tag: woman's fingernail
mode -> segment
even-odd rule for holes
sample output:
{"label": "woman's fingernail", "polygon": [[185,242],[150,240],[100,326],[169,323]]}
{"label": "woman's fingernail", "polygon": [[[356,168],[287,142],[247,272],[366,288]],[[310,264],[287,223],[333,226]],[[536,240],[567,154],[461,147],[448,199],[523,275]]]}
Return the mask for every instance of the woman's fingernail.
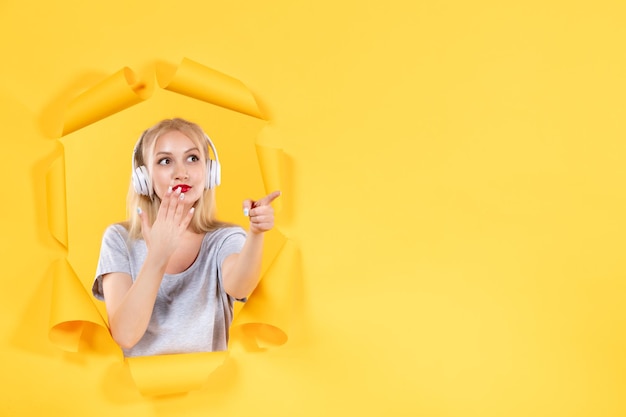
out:
{"label": "woman's fingernail", "polygon": [[183,194],[182,192],[179,197],[180,200],[183,200],[185,196],[184,192]]}
{"label": "woman's fingernail", "polygon": [[249,216],[249,210],[248,208],[244,208],[243,210],[244,216]]}
{"label": "woman's fingernail", "polygon": [[137,212],[140,216],[142,213],[142,209],[139,207],[137,207]]}
{"label": "woman's fingernail", "polygon": [[167,193],[170,194],[172,193],[172,187],[170,187],[172,186],[168,187]]}

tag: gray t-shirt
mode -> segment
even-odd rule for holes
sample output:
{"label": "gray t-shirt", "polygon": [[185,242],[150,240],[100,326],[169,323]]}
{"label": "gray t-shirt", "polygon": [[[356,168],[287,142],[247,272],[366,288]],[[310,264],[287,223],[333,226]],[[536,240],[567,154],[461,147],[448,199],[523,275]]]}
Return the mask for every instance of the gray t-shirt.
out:
{"label": "gray t-shirt", "polygon": [[[228,255],[241,252],[246,236],[245,231],[239,227],[226,227],[207,233],[204,238],[197,258],[187,270],[177,274],[165,274],[158,292],[151,318],[145,333],[136,345],[130,349],[123,349],[125,357],[181,353],[216,351],[227,350],[228,332],[233,316],[233,306],[235,299],[225,292],[222,285],[221,264]],[[108,227],[104,234],[96,275],[92,290],[93,294],[97,299],[104,300],[102,285],[102,276],[107,273],[118,272],[129,274],[134,282],[139,272],[147,253],[146,243],[143,239],[129,241],[128,232],[124,226],[117,224]]]}

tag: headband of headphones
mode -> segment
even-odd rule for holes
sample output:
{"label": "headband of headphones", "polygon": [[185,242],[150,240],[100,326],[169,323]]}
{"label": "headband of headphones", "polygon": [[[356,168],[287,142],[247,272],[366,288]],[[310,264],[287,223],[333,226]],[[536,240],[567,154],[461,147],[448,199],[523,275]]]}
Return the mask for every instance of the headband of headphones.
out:
{"label": "headband of headphones", "polygon": [[[153,195],[153,189],[149,173],[145,165],[137,166],[137,152],[140,148],[144,138],[148,130],[145,130],[142,134],[134,146],[132,157],[132,181],[135,191],[139,194],[149,196],[151,199]],[[206,174],[205,189],[212,189],[219,185],[221,181],[221,170],[218,155],[215,147],[208,135],[202,132],[205,139],[216,160],[211,159],[207,151],[207,167]]]}

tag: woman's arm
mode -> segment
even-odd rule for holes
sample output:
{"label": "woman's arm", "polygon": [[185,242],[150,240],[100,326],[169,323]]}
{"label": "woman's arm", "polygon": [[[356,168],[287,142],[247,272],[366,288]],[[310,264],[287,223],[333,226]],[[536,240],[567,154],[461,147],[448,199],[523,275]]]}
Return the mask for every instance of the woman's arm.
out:
{"label": "woman's arm", "polygon": [[149,253],[135,281],[126,273],[112,273],[104,275],[102,279],[103,290],[109,322],[109,326],[113,339],[124,349],[132,348],[141,338],[145,332],[150,320],[158,291],[168,262],[154,257]]}
{"label": "woman's arm", "polygon": [[147,246],[147,254],[137,277],[134,282],[128,274],[122,273],[114,273],[103,275],[103,289],[107,313],[109,318],[109,326],[113,339],[123,348],[127,349],[133,347],[143,336],[148,326],[160,285],[170,258],[181,241],[193,214],[193,209],[185,210],[184,197],[179,188],[176,192],[169,191],[162,200],[154,225],[149,224],[148,216],[140,212],[142,224],[142,233]]}
{"label": "woman's arm", "polygon": [[250,229],[240,253],[230,255],[224,260],[222,265],[223,283],[225,291],[230,295],[238,299],[246,298],[254,289],[258,283],[260,278],[264,233],[272,229],[274,225],[274,213],[271,202],[280,196],[280,192],[276,191],[256,202],[248,200],[244,202],[244,212],[248,212],[250,219]]}

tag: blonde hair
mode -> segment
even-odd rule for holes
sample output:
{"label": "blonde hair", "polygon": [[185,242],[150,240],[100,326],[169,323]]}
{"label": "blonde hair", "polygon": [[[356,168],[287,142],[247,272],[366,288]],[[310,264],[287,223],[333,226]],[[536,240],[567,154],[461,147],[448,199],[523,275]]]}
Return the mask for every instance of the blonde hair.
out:
{"label": "blonde hair", "polygon": [[[135,160],[135,166],[146,166],[150,176],[154,149],[158,138],[165,133],[173,131],[179,131],[193,141],[196,146],[200,149],[205,163],[209,158],[208,142],[205,134],[199,125],[181,118],[163,120],[146,130],[140,139],[134,156]],[[152,196],[142,195],[136,192],[131,179],[128,192],[127,201],[128,221],[123,224],[129,231],[129,239],[142,239],[141,222],[137,211],[138,207],[148,218],[150,224],[154,223],[162,200],[153,191]],[[229,225],[215,219],[216,212],[215,195],[214,189],[205,189],[199,200],[194,204],[195,210],[193,217],[190,223],[190,228],[197,233],[206,233]]]}

